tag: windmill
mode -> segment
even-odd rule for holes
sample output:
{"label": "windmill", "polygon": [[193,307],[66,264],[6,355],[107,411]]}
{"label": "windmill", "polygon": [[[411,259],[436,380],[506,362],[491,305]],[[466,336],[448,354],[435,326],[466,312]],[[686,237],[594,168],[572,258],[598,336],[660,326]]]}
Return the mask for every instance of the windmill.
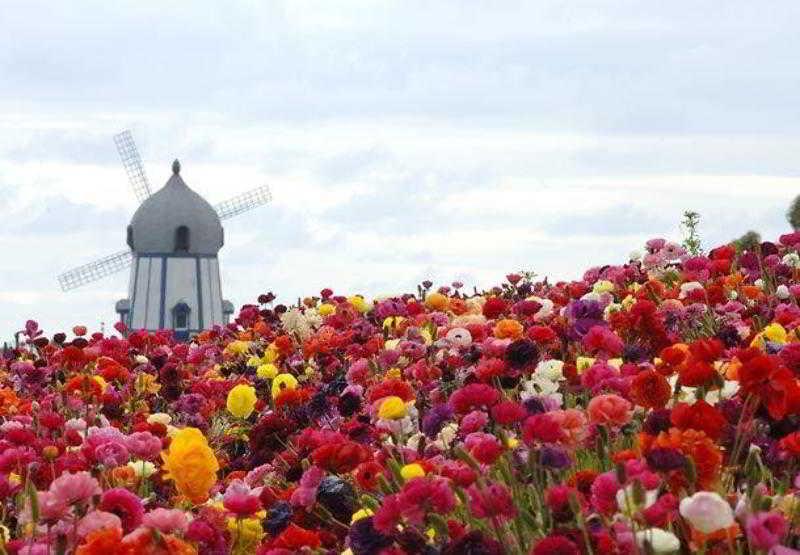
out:
{"label": "windmill", "polygon": [[113,137],[130,184],[140,204],[127,228],[127,249],[77,267],[57,276],[62,290],[68,291],[131,267],[128,298],[116,302],[116,309],[122,322],[130,329],[173,329],[180,338],[214,325],[226,323],[233,310],[232,304],[222,299],[218,253],[225,240],[221,221],[236,216],[271,201],[269,186],[258,187],[213,206],[186,185],[180,174],[181,166],[176,159],[172,166],[172,176],[160,190],[153,194],[131,132],[127,130]]}

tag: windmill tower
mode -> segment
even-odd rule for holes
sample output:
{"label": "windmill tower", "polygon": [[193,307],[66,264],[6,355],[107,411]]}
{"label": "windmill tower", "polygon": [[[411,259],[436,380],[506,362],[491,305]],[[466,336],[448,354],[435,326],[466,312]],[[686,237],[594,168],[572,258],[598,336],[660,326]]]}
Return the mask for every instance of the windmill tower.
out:
{"label": "windmill tower", "polygon": [[116,302],[116,311],[128,328],[150,330],[173,329],[179,338],[187,338],[192,333],[227,322],[233,311],[233,305],[222,298],[218,253],[224,243],[224,233],[221,221],[271,201],[271,194],[267,186],[251,190],[213,207],[200,195],[188,187],[181,176],[181,166],[177,159],[172,164],[172,175],[160,190],[152,194],[137,148],[129,131],[125,131],[114,138],[131,185],[140,203],[127,228],[127,242],[129,249],[76,268],[60,275],[58,279],[64,292],[131,267],[128,297]]}

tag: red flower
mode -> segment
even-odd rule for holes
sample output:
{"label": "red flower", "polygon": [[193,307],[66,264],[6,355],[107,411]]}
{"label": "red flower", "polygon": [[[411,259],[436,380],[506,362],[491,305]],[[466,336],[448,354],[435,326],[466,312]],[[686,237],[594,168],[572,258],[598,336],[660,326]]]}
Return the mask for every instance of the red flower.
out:
{"label": "red flower", "polygon": [[379,478],[383,473],[383,467],[379,464],[373,461],[368,461],[358,465],[355,471],[354,476],[359,487],[369,491],[373,491],[377,488]]}
{"label": "red flower", "polygon": [[500,398],[500,392],[496,389],[488,385],[474,383],[465,386],[453,392],[450,397],[449,402],[454,411],[458,413],[463,414],[475,409],[487,408],[496,404]]}
{"label": "red flower", "polygon": [[492,297],[487,299],[482,310],[484,316],[489,320],[495,319],[501,315],[507,308],[506,302],[502,299],[497,297]]}
{"label": "red flower", "polygon": [[527,413],[524,407],[515,401],[507,400],[498,403],[491,408],[491,417],[500,425],[509,426],[521,421],[526,417]]}
{"label": "red flower", "polygon": [[280,548],[299,551],[302,547],[308,547],[314,549],[320,547],[321,543],[319,532],[305,529],[291,522],[286,529],[275,539],[272,545],[275,548]]}
{"label": "red flower", "polygon": [[687,429],[692,429],[705,432],[705,434],[715,441],[719,439],[721,435],[723,427],[726,423],[725,419],[717,409],[703,400],[699,400],[693,404],[679,403],[673,409],[671,415],[671,421],[674,426],[682,430]]}
{"label": "red flower", "polygon": [[549,343],[557,339],[557,334],[551,327],[538,325],[536,326],[532,326],[528,331],[528,337],[534,342],[542,344]]}
{"label": "red flower", "polygon": [[366,447],[352,441],[348,441],[341,443],[324,445],[317,448],[312,452],[312,458],[315,464],[331,472],[340,473],[346,473],[352,471],[361,463],[368,461],[371,456],[370,450]]}
{"label": "red flower", "polygon": [[547,414],[544,413],[531,416],[523,423],[523,439],[527,445],[532,446],[537,442],[548,443],[554,443],[559,441],[562,437],[562,430],[558,422]]}
{"label": "red flower", "polygon": [[711,383],[719,374],[710,363],[699,360],[693,360],[679,370],[680,382],[683,386],[694,387],[704,386]]}
{"label": "red flower", "polygon": [[672,395],[672,390],[666,378],[661,374],[652,370],[647,370],[638,373],[632,380],[630,391],[630,398],[637,404],[643,407],[651,409],[664,408]]}
{"label": "red flower", "polygon": [[530,555],[581,555],[577,545],[562,535],[547,536],[538,542],[531,551]]}

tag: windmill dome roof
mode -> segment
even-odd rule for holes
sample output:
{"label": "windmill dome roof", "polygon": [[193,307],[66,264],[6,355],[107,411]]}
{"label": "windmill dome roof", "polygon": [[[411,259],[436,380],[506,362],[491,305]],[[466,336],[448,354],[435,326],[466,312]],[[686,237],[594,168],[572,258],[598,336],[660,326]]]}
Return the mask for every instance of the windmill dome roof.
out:
{"label": "windmill dome roof", "polygon": [[139,254],[148,253],[168,254],[177,252],[192,254],[216,254],[223,245],[223,229],[217,212],[204,198],[187,186],[180,175],[180,165],[177,160],[173,164],[173,174],[163,187],[144,201],[133,215],[128,231],[128,244],[134,252]]}

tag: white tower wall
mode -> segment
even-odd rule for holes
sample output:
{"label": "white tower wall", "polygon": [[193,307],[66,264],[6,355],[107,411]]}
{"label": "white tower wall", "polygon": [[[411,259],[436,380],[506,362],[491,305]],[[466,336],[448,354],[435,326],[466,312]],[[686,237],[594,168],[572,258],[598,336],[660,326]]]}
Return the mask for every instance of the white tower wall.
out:
{"label": "white tower wall", "polygon": [[221,291],[219,265],[217,256],[175,255],[141,255],[135,256],[132,269],[129,290],[130,307],[126,322],[131,329],[145,329],[153,331],[161,329],[176,329],[175,310],[181,304],[188,307],[187,328],[181,328],[193,333],[227,321]]}

